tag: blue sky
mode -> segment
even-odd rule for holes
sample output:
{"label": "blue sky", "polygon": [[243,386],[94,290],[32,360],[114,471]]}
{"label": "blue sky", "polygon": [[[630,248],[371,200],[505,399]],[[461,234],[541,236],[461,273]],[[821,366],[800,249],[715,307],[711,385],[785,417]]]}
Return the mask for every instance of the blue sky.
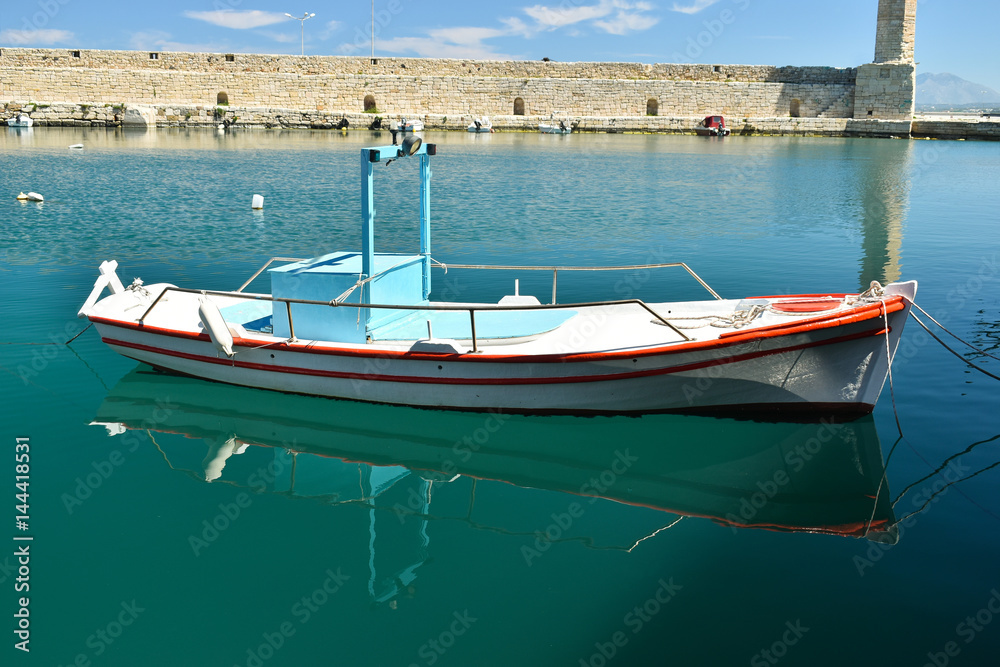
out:
{"label": "blue sky", "polygon": [[[877,0],[822,2],[780,0],[560,0],[541,5],[544,0],[472,2],[417,0],[375,0],[376,55],[475,58],[553,59],[559,61],[620,61],[734,64],[855,66],[873,59]],[[299,53],[301,24],[283,14],[316,13],[305,24],[305,53],[324,55],[369,54],[372,21],[370,0],[331,2],[327,0],[177,0],[167,3],[148,3],[131,0],[0,0],[0,46],[270,53]],[[994,0],[926,0],[918,4],[917,72],[949,72],[1000,90],[1000,61],[994,48],[996,26],[1000,23],[1000,4]]]}

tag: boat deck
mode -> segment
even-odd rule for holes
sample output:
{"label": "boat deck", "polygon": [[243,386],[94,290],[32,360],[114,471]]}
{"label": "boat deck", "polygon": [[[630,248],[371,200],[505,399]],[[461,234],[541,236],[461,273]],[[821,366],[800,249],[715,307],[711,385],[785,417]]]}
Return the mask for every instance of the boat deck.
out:
{"label": "boat deck", "polygon": [[[431,305],[476,308],[476,340],[479,351],[502,346],[504,354],[561,354],[635,349],[684,342],[682,337],[639,305],[631,303],[579,307],[571,309],[493,310],[494,304],[448,304]],[[724,300],[647,304],[650,309],[678,328],[694,342],[717,340],[720,336],[836,314],[851,309],[842,299],[833,298],[823,311],[783,312],[777,307],[801,297],[777,297],[772,299]],[[431,322],[434,341],[449,340],[458,344],[457,350],[472,347],[471,323],[468,310],[414,310],[374,330],[372,340],[365,346],[407,351],[419,341],[428,341],[427,322]],[[226,322],[240,336],[251,340],[272,341],[285,338],[271,334],[272,303],[247,296],[212,296]],[[147,324],[197,332],[203,329],[197,313],[197,294],[172,292],[164,296],[146,320]],[[749,324],[738,326],[732,317],[755,305],[763,309]],[[143,309],[130,308],[137,320]],[[338,341],[315,341],[337,345]]]}

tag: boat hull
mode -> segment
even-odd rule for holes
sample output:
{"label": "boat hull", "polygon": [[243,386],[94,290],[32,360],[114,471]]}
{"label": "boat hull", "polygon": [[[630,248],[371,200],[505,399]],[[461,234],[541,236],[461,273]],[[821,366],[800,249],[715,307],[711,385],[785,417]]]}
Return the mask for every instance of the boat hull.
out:
{"label": "boat hull", "polygon": [[261,348],[259,340],[235,339],[233,359],[217,351],[207,334],[169,330],[91,316],[105,342],[122,355],[168,370],[227,383],[295,393],[443,409],[482,410],[494,409],[530,413],[627,413],[678,412],[796,416],[859,416],[872,412],[888,372],[887,354],[895,351],[910,303],[897,295],[859,312],[770,330],[749,331],[718,340],[604,352],[534,355],[416,353],[361,345],[280,341]]}

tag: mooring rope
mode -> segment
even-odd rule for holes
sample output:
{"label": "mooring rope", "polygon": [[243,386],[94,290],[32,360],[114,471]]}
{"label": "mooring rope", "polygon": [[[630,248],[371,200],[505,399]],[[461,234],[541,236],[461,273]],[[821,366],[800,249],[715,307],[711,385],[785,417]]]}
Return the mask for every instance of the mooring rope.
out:
{"label": "mooring rope", "polygon": [[49,346],[54,345],[59,346],[68,345],[74,341],[90,328],[94,325],[90,322],[85,328],[68,340],[64,342],[26,342],[4,341],[0,341],[0,345],[10,345],[33,346]]}
{"label": "mooring rope", "polygon": [[[1000,376],[995,375],[971,362],[949,346],[936,335],[911,311],[910,315],[926,332],[947,350],[960,359],[970,367],[996,380],[1000,380]],[[964,341],[961,341],[971,347],[976,351],[991,357],[988,353],[977,348]]]}
{"label": "mooring rope", "polygon": [[[922,512],[943,492],[948,488],[956,484],[969,480],[990,469],[1000,466],[1000,461],[998,461],[978,471],[967,476],[953,481],[946,484],[938,491],[932,494],[921,507],[906,515],[896,523],[901,523],[913,516]],[[978,506],[989,514],[997,518],[996,515],[990,512],[977,503],[973,502]],[[962,495],[971,501],[967,495],[963,494]]]}
{"label": "mooring rope", "polygon": [[910,302],[912,307],[918,310],[939,327],[953,337],[978,353],[1000,361],[1000,358],[976,347],[958,336],[949,330],[913,301],[905,299]]}
{"label": "mooring rope", "polygon": [[892,355],[890,350],[889,333],[889,326],[887,314],[887,309],[884,301],[880,301],[880,303],[885,325],[885,340],[887,355],[887,371],[890,387],[890,393],[894,416],[900,438],[904,437],[902,431],[895,399],[893,378],[892,373]]}
{"label": "mooring rope", "polygon": [[1000,435],[996,435],[991,438],[973,443],[964,450],[950,456],[943,460],[937,468],[923,477],[913,482],[903,489],[891,503],[894,508],[896,505],[911,488],[929,479],[946,468],[951,461],[959,457],[969,453],[978,446],[992,442],[1000,439]]}

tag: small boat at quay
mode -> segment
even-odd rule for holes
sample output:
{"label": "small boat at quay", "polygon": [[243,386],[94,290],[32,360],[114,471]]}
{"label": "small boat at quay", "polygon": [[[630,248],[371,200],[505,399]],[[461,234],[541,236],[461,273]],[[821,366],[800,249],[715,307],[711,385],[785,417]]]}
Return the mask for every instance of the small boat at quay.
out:
{"label": "small boat at quay", "polygon": [[403,133],[422,132],[424,129],[424,122],[420,119],[413,119],[409,120],[405,118],[401,118],[396,127],[397,131]]}
{"label": "small boat at quay", "polygon": [[562,120],[556,122],[539,124],[539,130],[541,133],[552,134],[571,134],[573,128],[564,121]]}
{"label": "small boat at quay", "polygon": [[730,136],[731,130],[726,126],[724,117],[719,115],[706,116],[697,126],[695,130],[697,135],[702,136]]}
{"label": "small boat at quay", "polygon": [[467,128],[467,132],[480,133],[489,133],[493,132],[492,123],[488,117],[481,117],[483,118],[475,119]]}
{"label": "small boat at quay", "polygon": [[20,128],[33,126],[33,119],[28,115],[24,113],[19,113],[15,116],[7,119],[6,123],[10,127]]}
{"label": "small boat at quay", "polygon": [[[410,134],[400,144],[361,149],[361,249],[331,252],[311,259],[272,258],[235,291],[206,290],[161,283],[146,285],[138,278],[126,288],[117,277],[117,261],[103,261],[97,281],[78,315],[92,321],[106,344],[119,353],[155,367],[220,382],[279,391],[432,408],[571,414],[675,412],[772,414],[780,418],[856,417],[873,411],[918,287],[915,282],[875,283],[866,292],[787,295],[724,299],[683,262],[623,267],[444,265],[431,255],[430,162],[437,148]],[[558,300],[557,277],[570,271],[653,271],[683,269],[709,293],[705,301],[623,299],[565,303]],[[419,252],[412,254],[375,253],[374,173],[384,161],[418,161],[420,188]],[[501,270],[523,275],[541,270],[552,274],[551,302],[515,291],[493,303],[431,302],[432,269]],[[270,292],[244,292],[267,268]]]}

